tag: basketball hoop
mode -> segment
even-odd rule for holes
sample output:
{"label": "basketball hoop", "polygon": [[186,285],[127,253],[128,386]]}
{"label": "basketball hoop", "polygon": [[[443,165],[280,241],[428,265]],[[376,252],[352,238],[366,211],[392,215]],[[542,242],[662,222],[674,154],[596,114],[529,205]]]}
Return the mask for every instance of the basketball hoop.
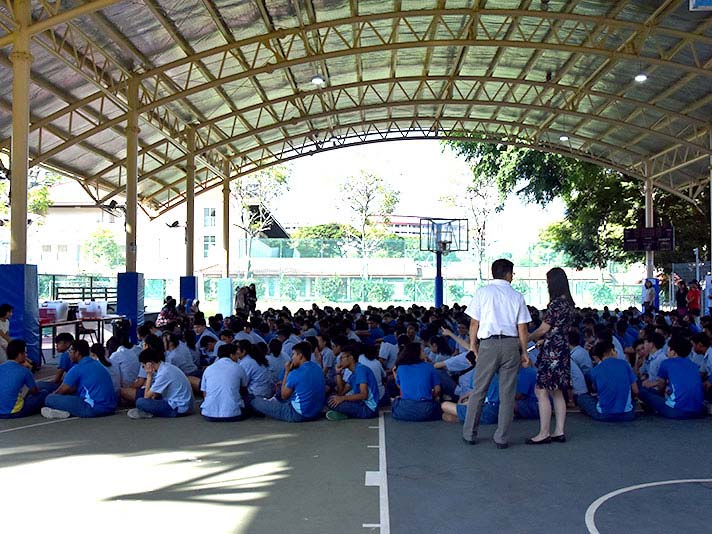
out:
{"label": "basketball hoop", "polygon": [[437,249],[445,255],[449,253],[450,249],[451,241],[439,241],[437,244]]}

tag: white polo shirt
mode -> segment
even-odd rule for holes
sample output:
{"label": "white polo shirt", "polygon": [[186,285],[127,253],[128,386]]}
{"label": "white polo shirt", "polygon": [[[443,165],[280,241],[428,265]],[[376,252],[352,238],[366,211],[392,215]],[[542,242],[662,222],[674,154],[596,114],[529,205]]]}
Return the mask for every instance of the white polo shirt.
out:
{"label": "white polo shirt", "polygon": [[220,418],[235,417],[240,415],[244,404],[239,388],[247,386],[247,375],[241,366],[228,357],[222,357],[205,369],[201,382],[201,390],[206,395],[201,407],[201,413],[206,416]]}
{"label": "white polo shirt", "polygon": [[518,336],[517,325],[530,323],[531,318],[522,294],[512,288],[510,283],[505,280],[495,279],[488,285],[477,290],[466,310],[466,314],[479,322],[478,339],[485,339],[493,335]]}

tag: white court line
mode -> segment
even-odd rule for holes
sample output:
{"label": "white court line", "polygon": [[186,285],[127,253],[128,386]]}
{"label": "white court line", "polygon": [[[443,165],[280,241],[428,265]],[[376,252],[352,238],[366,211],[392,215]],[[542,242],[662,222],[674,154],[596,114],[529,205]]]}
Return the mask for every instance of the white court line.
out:
{"label": "white court line", "polygon": [[712,479],[681,479],[679,480],[672,480],[641,484],[627,487],[616,490],[604,495],[593,502],[588,508],[585,515],[585,519],[586,525],[590,534],[601,534],[595,524],[595,515],[598,509],[603,504],[608,500],[612,498],[625,493],[647,488],[670,485],[693,483],[712,483]]}
{"label": "white court line", "polygon": [[371,528],[380,527],[380,534],[390,534],[390,523],[388,491],[386,451],[384,415],[382,411],[379,416],[379,426],[370,428],[378,428],[379,432],[379,471],[366,471],[365,486],[379,486],[379,506],[380,524],[364,524],[363,528]]}
{"label": "white court line", "polygon": [[0,434],[12,432],[25,429],[42,426],[63,422],[75,420],[80,419],[77,417],[71,417],[66,419],[59,419],[51,420],[39,423],[12,428],[10,429],[0,430]]}
{"label": "white court line", "polygon": [[[64,419],[55,419],[38,423],[12,428],[10,429],[0,430],[0,434],[7,433],[30,428],[37,427],[63,422],[75,420],[79,420],[79,417],[71,417]],[[115,414],[125,413],[129,410],[127,409],[116,410]]]}

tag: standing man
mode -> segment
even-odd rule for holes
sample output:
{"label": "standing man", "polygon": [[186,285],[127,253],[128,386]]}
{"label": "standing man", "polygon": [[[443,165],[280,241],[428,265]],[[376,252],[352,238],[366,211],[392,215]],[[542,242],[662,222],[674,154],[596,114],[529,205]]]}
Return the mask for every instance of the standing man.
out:
{"label": "standing man", "polygon": [[477,430],[486,394],[494,375],[499,372],[500,405],[498,415],[498,425],[493,439],[498,449],[507,448],[509,443],[509,431],[513,417],[518,372],[521,360],[527,360],[527,324],[532,320],[522,295],[511,287],[513,276],[513,263],[505,259],[498,259],[492,265],[493,283],[477,290],[466,311],[470,319],[470,349],[476,357],[477,367],[473,392],[468,402],[467,413],[463,429],[463,440],[469,444],[476,444]]}

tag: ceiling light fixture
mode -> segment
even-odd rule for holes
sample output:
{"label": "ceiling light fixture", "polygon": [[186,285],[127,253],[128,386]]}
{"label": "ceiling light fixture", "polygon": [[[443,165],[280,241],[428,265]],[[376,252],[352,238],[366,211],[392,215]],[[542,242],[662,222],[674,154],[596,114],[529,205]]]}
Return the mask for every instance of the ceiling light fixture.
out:
{"label": "ceiling light fixture", "polygon": [[319,87],[324,85],[326,83],[324,78],[319,74],[317,74],[312,77],[311,82],[314,85]]}
{"label": "ceiling light fixture", "polygon": [[648,78],[646,74],[641,72],[634,77],[634,80],[639,83],[641,83],[645,82]]}
{"label": "ceiling light fixture", "polygon": [[569,141],[569,136],[565,134],[561,134],[563,135],[560,135],[559,139],[561,142],[565,142]]}

